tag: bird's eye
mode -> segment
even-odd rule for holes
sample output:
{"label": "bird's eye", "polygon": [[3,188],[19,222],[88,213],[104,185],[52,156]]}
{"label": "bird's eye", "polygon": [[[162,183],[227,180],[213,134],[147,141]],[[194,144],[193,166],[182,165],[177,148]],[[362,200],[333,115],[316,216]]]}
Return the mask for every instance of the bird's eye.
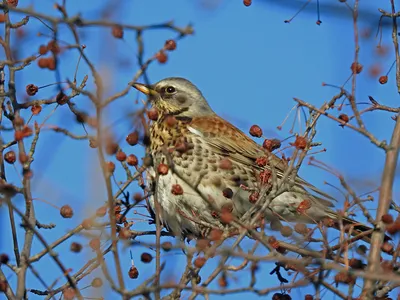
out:
{"label": "bird's eye", "polygon": [[166,92],[170,94],[174,93],[176,90],[173,86],[169,86],[166,88]]}

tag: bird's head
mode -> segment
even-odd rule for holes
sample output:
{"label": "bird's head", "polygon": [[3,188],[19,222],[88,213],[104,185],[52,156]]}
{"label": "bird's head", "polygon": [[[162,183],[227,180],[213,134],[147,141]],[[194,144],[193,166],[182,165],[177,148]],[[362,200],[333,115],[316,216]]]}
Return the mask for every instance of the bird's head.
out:
{"label": "bird's head", "polygon": [[215,114],[200,91],[196,86],[186,79],[177,77],[170,77],[162,80],[152,85],[148,85],[137,83],[132,84],[132,86],[148,96],[152,106],[158,109],[159,112],[166,114],[171,114],[188,117],[192,117],[205,116]]}

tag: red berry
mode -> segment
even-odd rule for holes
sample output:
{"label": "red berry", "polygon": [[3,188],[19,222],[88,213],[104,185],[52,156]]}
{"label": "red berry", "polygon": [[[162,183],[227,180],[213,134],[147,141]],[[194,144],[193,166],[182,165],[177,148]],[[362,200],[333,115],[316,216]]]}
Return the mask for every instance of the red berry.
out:
{"label": "red berry", "polygon": [[122,39],[124,35],[124,31],[122,26],[118,25],[114,25],[112,28],[112,34],[115,38]]}
{"label": "red berry", "polygon": [[33,84],[28,84],[26,87],[26,93],[30,96],[31,96],[35,95],[38,91],[38,86],[37,86]]}
{"label": "red berry", "polygon": [[134,266],[131,266],[130,270],[129,268],[128,276],[132,279],[137,279],[139,275],[138,269]]}
{"label": "red berry", "polygon": [[70,246],[70,251],[75,253],[79,253],[82,249],[83,248],[81,244],[74,242],[72,242]]}
{"label": "red berry", "polygon": [[252,0],[243,0],[243,4],[247,7],[251,5],[252,4]]}
{"label": "red berry", "polygon": [[257,125],[252,125],[249,131],[250,135],[254,136],[255,137],[261,137],[263,133],[261,128]]}
{"label": "red berry", "polygon": [[177,184],[173,184],[172,186],[171,193],[174,195],[181,195],[183,194],[183,190],[181,186],[182,185]]}
{"label": "red berry", "polygon": [[11,150],[4,154],[4,158],[6,162],[10,164],[14,164],[16,160],[16,156],[15,152]]}
{"label": "red berry", "polygon": [[132,146],[134,146],[138,143],[139,137],[139,133],[137,131],[133,131],[135,132],[130,133],[126,138],[127,143]]}
{"label": "red berry", "polygon": [[153,258],[151,254],[145,252],[141,254],[141,261],[144,263],[149,263],[151,262]]}
{"label": "red berry", "polygon": [[157,170],[160,175],[165,175],[167,174],[169,169],[168,165],[161,163],[160,165],[159,163]]}
{"label": "red berry", "polygon": [[127,155],[122,151],[118,151],[116,154],[116,159],[121,162],[125,161],[127,159]]}
{"label": "red berry", "polygon": [[168,57],[165,52],[161,50],[161,51],[158,52],[155,57],[156,57],[157,61],[162,64],[166,63],[168,59]]}
{"label": "red berry", "polygon": [[65,205],[61,207],[60,211],[60,215],[64,218],[72,218],[73,214],[73,210],[69,205]]}
{"label": "red berry", "polygon": [[171,51],[175,50],[177,46],[176,41],[172,40],[167,40],[165,43],[164,48],[167,50]]}
{"label": "red berry", "polygon": [[386,84],[388,80],[388,76],[381,76],[379,79],[380,84]]}
{"label": "red berry", "polygon": [[138,164],[138,159],[134,154],[130,154],[127,158],[126,160],[128,165],[133,166],[137,166]]}
{"label": "red berry", "polygon": [[158,119],[158,110],[155,108],[151,108],[151,109],[147,111],[147,115],[150,120],[155,121]]}
{"label": "red berry", "polygon": [[197,257],[194,262],[194,266],[197,268],[202,268],[204,265],[206,261],[206,258],[204,257]]}

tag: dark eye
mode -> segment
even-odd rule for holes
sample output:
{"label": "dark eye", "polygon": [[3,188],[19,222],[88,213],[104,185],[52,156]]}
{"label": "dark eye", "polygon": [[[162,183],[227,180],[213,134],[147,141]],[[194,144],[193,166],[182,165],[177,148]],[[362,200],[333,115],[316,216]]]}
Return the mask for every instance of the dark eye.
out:
{"label": "dark eye", "polygon": [[166,92],[170,94],[174,93],[176,90],[173,86],[170,86],[166,88]]}

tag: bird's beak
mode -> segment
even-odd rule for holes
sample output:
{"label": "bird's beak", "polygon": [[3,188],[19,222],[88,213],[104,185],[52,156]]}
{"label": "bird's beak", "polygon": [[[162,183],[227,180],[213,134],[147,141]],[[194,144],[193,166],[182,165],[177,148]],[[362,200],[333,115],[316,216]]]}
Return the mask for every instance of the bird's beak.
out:
{"label": "bird's beak", "polygon": [[149,95],[154,95],[158,94],[151,86],[139,83],[133,83],[132,85],[133,87],[146,95],[151,96]]}

